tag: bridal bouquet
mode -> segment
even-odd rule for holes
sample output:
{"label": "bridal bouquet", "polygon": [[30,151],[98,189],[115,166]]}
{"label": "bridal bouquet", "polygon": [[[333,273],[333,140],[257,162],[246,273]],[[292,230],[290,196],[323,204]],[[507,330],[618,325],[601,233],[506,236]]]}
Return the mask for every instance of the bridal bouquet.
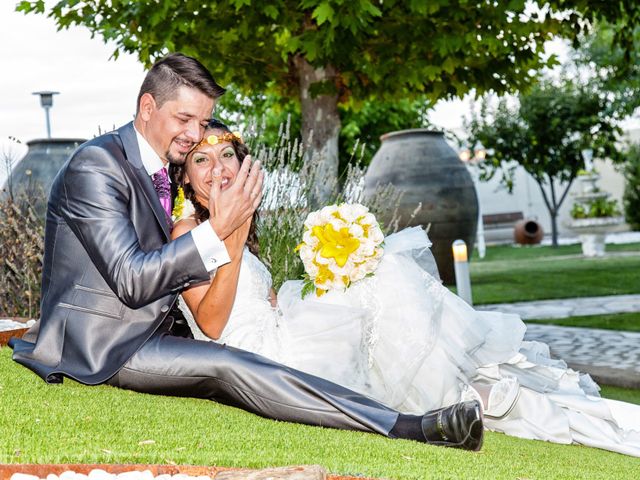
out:
{"label": "bridal bouquet", "polygon": [[374,215],[362,204],[342,204],[328,206],[310,213],[304,223],[303,241],[296,248],[304,265],[306,273],[303,296],[315,290],[318,297],[330,290],[344,290],[353,283],[373,273],[376,269],[383,253],[382,243],[384,236]]}

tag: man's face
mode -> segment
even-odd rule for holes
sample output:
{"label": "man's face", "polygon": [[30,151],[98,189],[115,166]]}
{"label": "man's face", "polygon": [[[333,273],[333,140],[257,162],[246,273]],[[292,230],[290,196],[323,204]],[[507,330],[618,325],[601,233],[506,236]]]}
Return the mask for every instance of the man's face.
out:
{"label": "man's face", "polygon": [[145,122],[144,135],[146,139],[163,161],[178,164],[183,164],[189,151],[202,139],[205,128],[211,116],[215,101],[195,88],[182,86],[177,91],[173,99],[166,101],[160,108],[150,94],[145,94],[141,100],[140,110],[139,114]]}

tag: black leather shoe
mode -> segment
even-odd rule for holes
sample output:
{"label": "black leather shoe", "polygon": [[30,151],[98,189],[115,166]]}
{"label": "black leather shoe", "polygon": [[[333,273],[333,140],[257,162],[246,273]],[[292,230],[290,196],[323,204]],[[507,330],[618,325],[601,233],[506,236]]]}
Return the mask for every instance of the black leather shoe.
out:
{"label": "black leather shoe", "polygon": [[477,400],[459,403],[437,410],[426,413],[422,418],[421,424],[427,443],[431,444],[476,451],[480,450],[483,440],[484,428],[481,407]]}

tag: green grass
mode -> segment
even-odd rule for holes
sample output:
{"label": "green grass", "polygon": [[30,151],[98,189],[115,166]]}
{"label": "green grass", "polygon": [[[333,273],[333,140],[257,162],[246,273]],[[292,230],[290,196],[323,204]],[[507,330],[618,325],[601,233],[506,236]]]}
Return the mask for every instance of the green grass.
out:
{"label": "green grass", "polygon": [[[513,244],[515,245],[493,245],[486,248],[485,258],[480,259],[476,248],[472,258],[472,262],[487,262],[507,260],[515,260],[536,259],[542,257],[554,257],[574,255],[582,256],[581,244],[567,245],[561,245],[556,248],[550,246],[534,245],[530,246]],[[636,252],[640,253],[640,243],[630,243],[626,244],[608,244],[606,247],[606,253],[625,252]]]}
{"label": "green grass", "polygon": [[527,322],[548,324],[561,326],[593,328],[612,330],[631,331],[640,332],[640,312],[635,312],[631,313],[611,314],[604,315],[582,316],[577,316],[559,319],[551,319],[527,320]]}
{"label": "green grass", "polygon": [[601,396],[607,398],[636,404],[640,404],[640,390],[635,390],[612,386],[601,386]]}
{"label": "green grass", "polygon": [[488,247],[485,259],[474,258],[470,264],[473,299],[475,304],[503,303],[547,299],[640,293],[640,244],[635,244],[608,246],[608,252],[628,252],[622,256],[608,256],[601,258],[584,258],[573,253],[579,253],[579,246],[564,246],[554,250],[550,247],[540,247],[518,248],[507,246]]}
{"label": "green grass", "polygon": [[[640,463],[639,459],[590,448],[518,439],[495,433],[487,433],[484,447],[479,454],[430,446],[411,441],[391,440],[375,435],[318,428],[272,421],[229,407],[202,400],[144,395],[106,386],[88,387],[69,381],[61,385],[47,385],[26,369],[10,361],[10,349],[1,348],[0,356],[0,463],[167,463],[248,467],[254,468],[298,464],[320,464],[333,473],[400,479],[453,478],[543,479],[636,478]],[[604,393],[640,403],[638,391],[605,388]]]}

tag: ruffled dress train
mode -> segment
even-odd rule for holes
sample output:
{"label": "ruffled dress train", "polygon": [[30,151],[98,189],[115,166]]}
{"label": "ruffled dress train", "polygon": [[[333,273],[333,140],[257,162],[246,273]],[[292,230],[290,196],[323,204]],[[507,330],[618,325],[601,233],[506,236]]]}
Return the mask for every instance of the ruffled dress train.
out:
{"label": "ruffled dress train", "polygon": [[[385,238],[385,253],[375,274],[353,285],[344,292],[331,291],[319,298],[314,295],[301,299],[302,281],[287,281],[278,292],[278,308],[273,308],[267,299],[272,279],[266,267],[247,250],[244,254],[236,299],[230,319],[219,342],[257,353],[289,366],[333,381],[365,394],[402,412],[418,414],[460,401],[464,386],[474,382],[493,383],[504,377],[516,377],[521,385],[519,398],[511,412],[501,419],[485,418],[486,428],[514,436],[566,444],[577,443],[640,457],[640,406],[599,398],[599,388],[589,376],[572,370],[561,360],[551,358],[547,344],[523,341],[526,326],[517,315],[477,311],[443,286],[438,280],[428,238],[422,229],[415,226]],[[188,311],[184,309],[196,338],[208,340],[200,331]]]}

